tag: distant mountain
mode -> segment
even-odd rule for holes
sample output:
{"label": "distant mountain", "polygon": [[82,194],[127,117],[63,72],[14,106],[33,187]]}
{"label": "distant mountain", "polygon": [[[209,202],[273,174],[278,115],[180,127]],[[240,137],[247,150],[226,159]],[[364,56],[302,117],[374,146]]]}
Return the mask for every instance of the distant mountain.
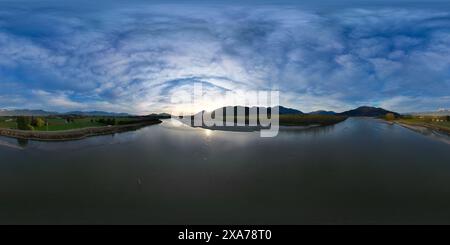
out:
{"label": "distant mountain", "polygon": [[123,116],[130,116],[129,114],[125,113],[116,113],[100,111],[73,111],[65,113],[52,112],[41,110],[33,110],[25,109],[9,110],[1,109],[0,112],[0,116],[40,116],[61,115],[70,115],[91,116],[118,116],[116,117]]}
{"label": "distant mountain", "polygon": [[58,114],[57,112],[50,112],[42,110],[32,110],[24,109],[12,110],[8,110],[2,109],[4,110],[0,110],[0,116],[46,116]]}
{"label": "distant mountain", "polygon": [[70,115],[89,116],[110,116],[121,117],[130,116],[130,114],[126,113],[119,113],[100,111],[70,111],[72,112],[62,113],[65,115]]}
{"label": "distant mountain", "polygon": [[382,108],[372,107],[366,106],[362,106],[355,109],[347,111],[340,113],[337,114],[352,117],[363,117],[361,116],[368,117],[377,117],[386,115],[388,113],[392,113],[397,116],[401,115],[400,114],[395,112],[389,111]]}
{"label": "distant mountain", "polygon": [[281,106],[277,106],[279,110],[279,114],[281,115],[292,114],[305,114],[302,111],[290,108],[288,108]]}
{"label": "distant mountain", "polygon": [[337,114],[336,112],[332,111],[319,110],[317,111],[310,112],[307,114],[316,115],[333,115]]}
{"label": "distant mountain", "polygon": [[[225,114],[226,112],[226,110],[234,110],[235,115],[237,111],[240,110],[244,110],[247,116],[251,108],[252,110],[256,109],[258,110],[258,114],[260,109],[268,109],[269,114],[272,108],[262,107],[257,107],[255,106],[251,107],[237,106],[228,106],[224,107],[218,108],[211,112],[212,113],[213,113],[222,109]],[[273,108],[278,108],[279,112],[280,115],[293,114],[299,114],[297,115],[304,114],[304,113],[298,110],[281,106],[277,106]],[[203,111],[196,113],[196,115],[207,112],[203,110]]]}
{"label": "distant mountain", "polygon": [[171,117],[171,114],[167,113],[160,113],[156,115],[159,115],[157,116],[166,117]]}

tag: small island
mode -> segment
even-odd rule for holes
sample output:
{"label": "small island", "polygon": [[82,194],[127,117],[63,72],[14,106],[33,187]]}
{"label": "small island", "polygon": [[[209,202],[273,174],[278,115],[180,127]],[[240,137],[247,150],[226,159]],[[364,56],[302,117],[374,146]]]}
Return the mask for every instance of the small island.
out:
{"label": "small island", "polygon": [[0,117],[0,135],[10,137],[21,139],[45,141],[58,141],[77,140],[92,136],[111,134],[135,130],[150,125],[161,123],[161,118],[155,115],[145,116],[94,116],[72,115],[49,115],[47,116],[8,116]]}

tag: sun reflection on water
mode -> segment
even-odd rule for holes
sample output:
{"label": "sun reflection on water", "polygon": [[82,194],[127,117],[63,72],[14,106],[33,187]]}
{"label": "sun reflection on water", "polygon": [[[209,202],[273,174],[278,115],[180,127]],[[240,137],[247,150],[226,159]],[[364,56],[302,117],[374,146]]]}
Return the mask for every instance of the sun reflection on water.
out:
{"label": "sun reflection on water", "polygon": [[213,131],[208,129],[204,129],[205,136],[208,137],[212,136],[213,132]]}

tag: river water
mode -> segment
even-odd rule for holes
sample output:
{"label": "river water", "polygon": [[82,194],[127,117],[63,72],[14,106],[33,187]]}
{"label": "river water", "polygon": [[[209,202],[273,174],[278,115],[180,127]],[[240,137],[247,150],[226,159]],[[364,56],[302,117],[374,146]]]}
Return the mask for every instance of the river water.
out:
{"label": "river water", "polygon": [[170,120],[132,132],[89,138],[77,141],[57,142],[18,141],[10,138],[0,137],[0,223],[5,224],[389,224],[450,223],[450,145],[439,139],[417,133],[397,125],[390,125],[375,119],[363,118],[351,118],[337,125],[306,130],[282,129],[276,138],[260,138],[258,132],[240,132],[216,131],[173,124]]}

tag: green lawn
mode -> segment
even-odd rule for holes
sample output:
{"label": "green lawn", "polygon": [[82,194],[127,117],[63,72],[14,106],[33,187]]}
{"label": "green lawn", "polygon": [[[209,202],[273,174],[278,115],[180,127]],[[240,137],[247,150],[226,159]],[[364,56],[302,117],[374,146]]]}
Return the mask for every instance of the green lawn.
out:
{"label": "green lawn", "polygon": [[0,117],[0,128],[10,128],[15,129],[17,127],[15,119],[10,117]]}
{"label": "green lawn", "polygon": [[81,128],[89,127],[104,126],[104,125],[95,121],[95,118],[91,123],[91,118],[86,118],[76,119],[75,118],[73,122],[66,122],[66,120],[61,118],[49,118],[48,121],[48,128],[47,126],[39,127],[35,127],[36,132],[37,131],[50,131],[67,130]]}

